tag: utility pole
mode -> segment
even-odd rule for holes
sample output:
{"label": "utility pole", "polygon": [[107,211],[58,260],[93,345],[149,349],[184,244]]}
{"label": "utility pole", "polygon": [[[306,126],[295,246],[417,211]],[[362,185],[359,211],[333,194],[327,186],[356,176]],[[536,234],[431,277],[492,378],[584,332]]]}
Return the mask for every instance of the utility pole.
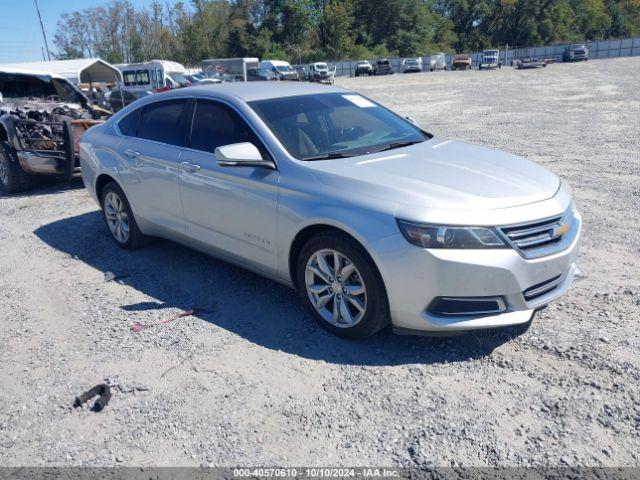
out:
{"label": "utility pole", "polygon": [[41,28],[45,46],[48,61],[51,61],[50,53],[47,41],[47,39],[40,12],[38,2],[37,0],[34,0],[39,20]]}

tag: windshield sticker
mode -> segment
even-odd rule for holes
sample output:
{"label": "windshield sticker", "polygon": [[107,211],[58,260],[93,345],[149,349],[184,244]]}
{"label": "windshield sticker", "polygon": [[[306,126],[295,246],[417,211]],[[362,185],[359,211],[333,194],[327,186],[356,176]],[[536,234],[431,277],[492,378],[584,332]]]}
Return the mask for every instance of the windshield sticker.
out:
{"label": "windshield sticker", "polygon": [[377,106],[374,103],[359,95],[342,95],[342,97],[351,102],[357,106],[361,108],[368,108]]}

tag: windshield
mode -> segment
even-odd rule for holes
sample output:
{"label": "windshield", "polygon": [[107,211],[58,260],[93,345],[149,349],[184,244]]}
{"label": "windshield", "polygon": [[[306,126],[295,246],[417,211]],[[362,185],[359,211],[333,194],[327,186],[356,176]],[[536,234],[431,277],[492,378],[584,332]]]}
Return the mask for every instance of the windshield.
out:
{"label": "windshield", "polygon": [[78,103],[82,104],[86,102],[84,95],[80,92],[70,83],[67,80],[47,77],[42,77],[33,75],[13,74],[6,74],[0,73],[0,91],[4,98],[26,98],[53,99],[70,103]]}
{"label": "windshield", "polygon": [[328,65],[325,63],[318,63],[314,65],[317,70],[326,70],[328,69]]}
{"label": "windshield", "polygon": [[360,155],[396,148],[424,141],[432,137],[411,123],[390,111],[357,94],[327,93],[316,95],[306,95],[255,101],[248,103],[251,107],[262,119],[287,150],[291,156],[300,160],[318,160]]}
{"label": "windshield", "polygon": [[291,67],[287,65],[277,65],[276,68],[279,72],[285,72],[283,73],[289,72],[293,70],[292,67]]}

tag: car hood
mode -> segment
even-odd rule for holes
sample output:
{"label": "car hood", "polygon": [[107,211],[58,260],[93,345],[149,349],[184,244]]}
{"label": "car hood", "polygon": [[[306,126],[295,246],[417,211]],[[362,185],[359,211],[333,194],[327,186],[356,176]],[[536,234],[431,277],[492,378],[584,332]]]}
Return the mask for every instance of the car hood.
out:
{"label": "car hood", "polygon": [[509,208],[541,201],[554,197],[560,186],[560,179],[547,169],[529,160],[501,151],[440,138],[432,138],[431,140],[407,147],[358,157],[306,162],[316,180],[343,194],[374,198],[397,205],[402,204],[438,209],[459,210],[481,210]]}

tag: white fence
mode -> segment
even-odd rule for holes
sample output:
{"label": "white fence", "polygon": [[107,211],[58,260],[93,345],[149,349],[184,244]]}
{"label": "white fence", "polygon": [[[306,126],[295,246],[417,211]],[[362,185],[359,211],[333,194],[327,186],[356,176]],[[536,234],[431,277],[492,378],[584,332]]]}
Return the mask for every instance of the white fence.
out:
{"label": "white fence", "polygon": [[[585,43],[589,51],[589,59],[596,59],[633,56],[640,56],[640,37],[617,40],[604,40]],[[539,58],[555,58],[557,62],[562,62],[562,55],[568,43],[555,45],[512,49],[501,48],[500,55],[503,65],[510,65],[514,59],[530,57]],[[330,65],[336,65],[336,76],[354,76],[357,60],[349,61],[331,62]],[[402,58],[388,58],[394,71],[399,74],[402,70]],[[474,67],[478,65],[481,52],[470,53]],[[423,70],[428,72],[430,56],[422,56]],[[447,55],[447,66],[451,65],[451,55]],[[368,59],[373,64],[378,59]]]}

